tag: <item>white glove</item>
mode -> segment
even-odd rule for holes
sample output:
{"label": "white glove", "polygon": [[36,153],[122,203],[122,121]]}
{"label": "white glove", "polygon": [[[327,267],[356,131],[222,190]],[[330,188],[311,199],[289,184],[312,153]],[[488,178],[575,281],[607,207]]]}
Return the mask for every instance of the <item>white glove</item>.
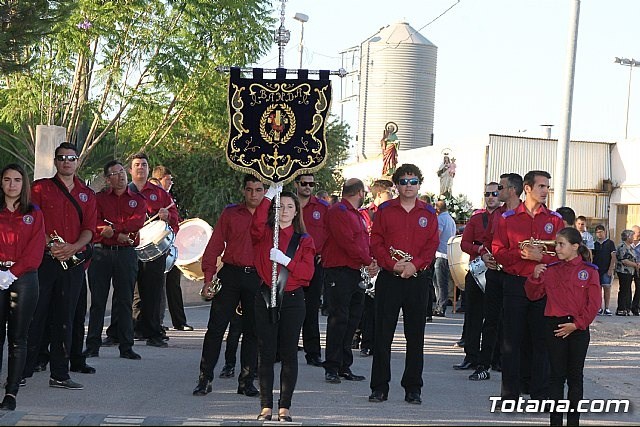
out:
{"label": "white glove", "polygon": [[276,248],[271,248],[270,253],[270,260],[278,263],[287,267],[291,260],[292,259],[287,256],[280,250]]}
{"label": "white glove", "polygon": [[281,183],[277,183],[273,185],[269,187],[269,188],[265,194],[265,198],[270,199],[268,200],[273,200],[276,195],[282,192],[283,187]]}
{"label": "white glove", "polygon": [[12,282],[8,271],[0,271],[0,290],[4,290],[8,289]]}

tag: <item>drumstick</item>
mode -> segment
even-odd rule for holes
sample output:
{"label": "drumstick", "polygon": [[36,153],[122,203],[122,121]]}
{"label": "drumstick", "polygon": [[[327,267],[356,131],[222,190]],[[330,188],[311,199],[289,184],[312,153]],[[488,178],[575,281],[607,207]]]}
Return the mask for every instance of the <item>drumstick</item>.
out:
{"label": "drumstick", "polygon": [[[159,212],[153,216],[148,219],[144,222],[143,226],[148,224],[150,222],[154,220],[159,216]],[[173,202],[164,209],[168,209],[175,205],[175,202]]]}

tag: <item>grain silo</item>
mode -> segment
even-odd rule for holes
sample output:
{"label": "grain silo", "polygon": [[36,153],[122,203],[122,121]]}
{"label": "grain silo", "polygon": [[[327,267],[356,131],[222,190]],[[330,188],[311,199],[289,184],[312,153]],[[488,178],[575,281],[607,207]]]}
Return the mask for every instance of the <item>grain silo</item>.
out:
{"label": "grain silo", "polygon": [[361,44],[360,80],[358,132],[358,155],[371,159],[381,154],[380,142],[387,122],[395,122],[399,129],[397,135],[400,141],[400,150],[406,150],[433,145],[433,132],[437,47],[405,22],[400,22],[385,27]]}

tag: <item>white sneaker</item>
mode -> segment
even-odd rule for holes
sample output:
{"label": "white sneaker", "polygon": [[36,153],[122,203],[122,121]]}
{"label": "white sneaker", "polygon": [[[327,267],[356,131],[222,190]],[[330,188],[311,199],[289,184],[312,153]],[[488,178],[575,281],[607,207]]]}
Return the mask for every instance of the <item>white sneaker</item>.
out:
{"label": "white sneaker", "polygon": [[598,310],[597,315],[602,315],[604,314],[604,310],[602,308]]}
{"label": "white sneaker", "polygon": [[604,310],[604,314],[607,316],[612,316],[612,312],[607,308]]}

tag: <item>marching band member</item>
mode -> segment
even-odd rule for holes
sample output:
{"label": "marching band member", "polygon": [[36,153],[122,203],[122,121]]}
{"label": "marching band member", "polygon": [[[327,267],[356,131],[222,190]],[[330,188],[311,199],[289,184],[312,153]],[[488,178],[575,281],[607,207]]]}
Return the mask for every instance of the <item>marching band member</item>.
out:
{"label": "marching band member", "polygon": [[[567,382],[568,389],[569,411],[567,415],[567,426],[579,426],[580,413],[577,405],[583,398],[583,370],[590,339],[589,325],[593,322],[601,305],[600,282],[597,267],[591,263],[591,252],[583,242],[581,234],[577,229],[571,227],[560,230],[556,236],[556,252],[560,261],[549,264],[538,264],[525,284],[525,290],[528,298],[535,301],[547,296],[545,311],[545,336],[550,362],[549,397],[557,402],[564,399],[564,383]],[[550,425],[563,426],[563,412],[551,411],[550,416]]]}
{"label": "marching band member", "polygon": [[[57,171],[54,177],[35,181],[32,186],[32,201],[41,208],[44,216],[45,230],[49,240],[49,244],[38,270],[39,286],[39,294],[38,303],[29,329],[27,361],[23,377],[31,377],[38,355],[43,334],[46,328],[50,326],[50,379],[48,384],[52,387],[78,390],[84,387],[69,378],[69,351],[72,339],[72,324],[85,276],[84,266],[75,262],[86,257],[86,246],[92,241],[96,226],[96,197],[92,189],[85,185],[75,174],[78,167],[78,157],[75,145],[64,142],[55,149],[54,165]],[[48,322],[48,316],[51,309],[51,326]]]}
{"label": "marching band member", "polygon": [[1,364],[5,337],[9,333],[7,382],[5,386],[6,395],[0,405],[0,409],[16,410],[16,399],[27,355],[27,333],[38,299],[38,280],[37,269],[41,262],[45,244],[44,221],[42,211],[31,203],[29,180],[23,168],[16,164],[9,164],[0,173],[1,180],[0,199],[0,362]]}
{"label": "marching band member", "polygon": [[424,331],[426,320],[428,288],[425,269],[431,264],[439,243],[437,218],[434,208],[417,199],[423,177],[419,168],[412,164],[403,164],[393,174],[392,181],[398,187],[399,197],[383,203],[379,208],[374,219],[371,235],[371,250],[381,269],[376,282],[375,326],[376,330],[370,386],[372,392],[369,398],[370,402],[387,401],[391,376],[391,347],[400,310],[402,308],[406,343],[405,366],[401,384],[405,391],[405,401],[412,404],[421,404],[422,377],[424,358]]}
{"label": "marching band member", "polygon": [[544,399],[547,395],[548,364],[544,333],[544,318],[545,299],[534,301],[527,299],[524,288],[526,279],[540,262],[547,264],[557,260],[556,256],[547,253],[540,246],[522,243],[531,239],[546,241],[554,241],[558,231],[565,227],[560,214],[548,209],[545,204],[549,189],[550,175],[544,171],[530,171],[523,178],[524,189],[526,196],[525,201],[514,210],[507,211],[497,218],[492,244],[493,254],[505,273],[503,291],[503,340],[502,383],[501,396],[503,400],[517,400],[520,394],[521,350],[525,344],[523,337],[530,332],[531,340],[531,376],[530,393],[532,399]]}
{"label": "marching band member", "polygon": [[[463,329],[465,358],[461,364],[452,366],[455,370],[466,369],[478,365],[484,315],[484,292],[476,282],[470,270],[465,277],[465,308]],[[490,216],[500,205],[498,188],[499,184],[494,181],[485,186],[484,198],[485,202],[485,208],[476,210],[466,225],[463,232],[460,246],[462,251],[469,254],[471,261],[481,255],[483,247],[482,240],[488,226]]]}
{"label": "marching band member", "polygon": [[[280,397],[278,401],[278,413],[279,421],[291,422],[290,406],[298,375],[297,345],[305,315],[305,296],[302,288],[309,286],[315,270],[314,266],[315,252],[313,239],[305,230],[300,204],[296,196],[290,192],[282,192],[280,197],[279,234],[278,249],[273,248],[273,227],[275,223],[275,210],[271,201],[282,189],[281,183],[269,188],[264,199],[255,211],[251,227],[251,237],[254,247],[254,259],[261,281],[260,291],[255,295],[255,317],[258,340],[258,371],[259,375],[261,410],[257,420],[271,420],[273,407],[274,362],[278,353],[281,360],[280,385]],[[278,262],[278,286],[277,321],[273,321],[270,305],[272,280],[272,262]]]}
{"label": "marching band member", "polygon": [[[138,307],[134,304],[133,314],[134,320],[134,334],[146,338],[146,345],[157,347],[167,347],[167,343],[163,340],[164,334],[161,323],[160,311],[162,294],[164,291],[166,259],[167,253],[153,260],[146,262],[138,261],[137,285],[140,302]],[[177,209],[170,195],[162,188],[148,182],[149,170],[148,157],[143,152],[133,155],[130,171],[132,181],[129,185],[129,189],[134,192],[139,193],[145,198],[147,207],[147,215],[151,218],[157,214],[158,219],[166,222],[176,233],[178,229],[178,214]]]}
{"label": "marching band member", "polygon": [[[192,395],[203,396],[212,391],[213,372],[218,360],[225,331],[239,302],[243,308],[242,324],[243,334],[241,353],[242,370],[238,378],[238,393],[253,397],[260,394],[253,384],[257,363],[257,346],[255,313],[254,309],[255,303],[254,298],[258,290],[260,281],[254,263],[254,252],[250,232],[252,217],[264,196],[264,184],[248,173],[243,180],[244,203],[228,205],[223,211],[215,226],[202,258],[202,267],[204,274],[203,296],[213,299],[211,306],[207,328],[203,344],[198,383]],[[222,281],[222,287],[214,299],[210,289],[211,283],[218,278]],[[217,259],[221,254],[224,266],[217,272]]]}
{"label": "marching band member", "polygon": [[331,383],[340,383],[342,378],[351,381],[362,381],[366,377],[352,373],[351,368],[353,362],[352,339],[362,316],[364,300],[364,290],[358,285],[362,279],[360,268],[364,266],[369,267],[372,278],[377,272],[377,265],[371,256],[369,244],[369,237],[365,222],[358,210],[362,205],[365,195],[365,187],[361,180],[354,178],[345,181],[342,192],[342,200],[330,208],[327,214],[328,235],[323,256],[323,264],[326,270],[326,277],[329,315],[327,321],[325,360],[325,381]]}
{"label": "marching band member", "polygon": [[321,264],[321,256],[327,236],[326,223],[325,219],[329,204],[325,201],[316,197],[312,194],[315,183],[313,174],[302,174],[295,177],[294,186],[302,209],[304,222],[307,232],[312,236],[316,249],[315,272],[309,286],[304,288],[306,309],[306,314],[302,329],[303,347],[308,365],[322,367],[319,321],[318,320],[320,302],[324,281],[324,270]]}
{"label": "marching band member", "polygon": [[139,242],[137,234],[146,220],[147,207],[144,197],[128,188],[126,171],[121,162],[113,160],[104,165],[104,175],[109,185],[108,189],[97,194],[97,220],[95,253],[88,272],[91,295],[90,314],[85,353],[86,357],[97,357],[102,342],[101,338],[104,322],[105,310],[111,284],[113,282],[113,310],[117,315],[118,322],[115,331],[119,345],[120,357],[135,360],[141,359],[140,355],[133,351],[133,323],[132,312],[133,294],[138,268],[138,259],[134,248]]}

